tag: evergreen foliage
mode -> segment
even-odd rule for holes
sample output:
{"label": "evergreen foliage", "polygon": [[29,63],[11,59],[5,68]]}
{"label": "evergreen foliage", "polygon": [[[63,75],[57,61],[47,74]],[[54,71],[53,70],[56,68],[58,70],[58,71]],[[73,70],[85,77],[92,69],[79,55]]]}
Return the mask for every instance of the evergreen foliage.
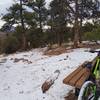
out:
{"label": "evergreen foliage", "polygon": [[[2,50],[5,50],[3,52],[9,53],[20,49],[23,50],[40,47],[43,47],[49,45],[57,44],[60,46],[64,43],[68,41],[69,39],[73,41],[74,42],[74,46],[77,47],[79,42],[80,44],[82,40],[99,40],[100,38],[100,19],[99,21],[100,13],[100,1],[98,0],[52,0],[48,8],[46,8],[46,1],[44,0],[29,0],[31,1],[25,0],[15,0],[16,2],[8,9],[8,13],[2,16],[2,20],[3,20],[6,22],[2,27],[0,30],[8,33],[8,37],[4,40],[2,41],[1,39],[0,43]],[[88,20],[92,20],[92,23],[87,22]],[[44,26],[49,27],[46,29],[44,29]],[[84,20],[86,20],[85,24],[83,24]],[[5,47],[1,44],[6,44]],[[71,27],[67,26],[70,24]],[[12,30],[13,27],[13,32]]]}

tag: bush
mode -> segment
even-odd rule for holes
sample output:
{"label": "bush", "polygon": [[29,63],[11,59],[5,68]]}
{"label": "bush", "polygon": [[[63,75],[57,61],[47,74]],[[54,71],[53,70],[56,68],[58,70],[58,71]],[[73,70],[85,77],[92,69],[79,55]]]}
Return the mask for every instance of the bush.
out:
{"label": "bush", "polygon": [[13,53],[17,51],[19,47],[19,43],[16,37],[12,36],[8,36],[4,41],[3,46],[3,52],[7,54]]}
{"label": "bush", "polygon": [[95,34],[91,32],[88,32],[84,33],[84,40],[93,40],[94,38],[94,36]]}
{"label": "bush", "polygon": [[99,26],[95,28],[90,32],[85,32],[84,35],[84,39],[87,40],[96,40],[94,41],[100,40],[100,26]]}
{"label": "bush", "polygon": [[42,33],[40,29],[31,29],[29,30],[28,30],[26,35],[28,43],[29,41],[30,43],[30,47],[33,48],[41,47],[44,43],[45,38],[44,34],[45,35],[43,31]]}
{"label": "bush", "polygon": [[88,32],[84,33],[84,40],[90,40],[91,41],[92,40],[96,40],[94,41],[100,40],[100,36],[99,33],[91,32]]}
{"label": "bush", "polygon": [[20,43],[22,42],[23,30],[24,29],[20,26],[17,26],[15,29],[15,31],[13,35],[15,36],[13,37],[16,37]]}

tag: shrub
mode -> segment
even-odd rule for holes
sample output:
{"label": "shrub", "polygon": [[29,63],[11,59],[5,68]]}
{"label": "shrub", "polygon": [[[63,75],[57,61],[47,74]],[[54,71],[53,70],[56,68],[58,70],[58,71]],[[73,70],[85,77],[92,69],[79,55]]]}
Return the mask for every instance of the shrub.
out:
{"label": "shrub", "polygon": [[30,47],[33,48],[41,47],[44,43],[44,38],[45,38],[44,36],[44,32],[40,32],[42,31],[39,29],[31,29],[28,31],[27,32],[26,36],[27,34],[27,41],[30,42]]}
{"label": "shrub", "polygon": [[19,43],[16,37],[12,36],[8,36],[4,41],[3,46],[3,52],[7,54],[13,53],[17,51],[19,47]]}
{"label": "shrub", "polygon": [[100,26],[96,27],[98,28],[94,28],[91,32],[88,32],[84,33],[84,39],[87,40],[96,40],[94,41],[99,40],[100,40]]}
{"label": "shrub", "polygon": [[85,33],[84,34],[84,40],[91,40],[89,41],[96,40],[94,41],[100,40],[100,36],[98,35],[99,33],[98,34],[93,32],[87,32]]}

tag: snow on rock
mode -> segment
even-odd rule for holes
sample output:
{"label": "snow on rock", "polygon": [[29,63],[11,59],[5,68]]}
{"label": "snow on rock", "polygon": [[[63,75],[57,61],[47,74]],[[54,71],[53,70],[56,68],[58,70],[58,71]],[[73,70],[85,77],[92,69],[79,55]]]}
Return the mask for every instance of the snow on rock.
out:
{"label": "snow on rock", "polygon": [[47,93],[45,92],[48,91],[50,87],[54,84],[54,82],[58,79],[60,72],[61,71],[57,70],[53,73],[55,74],[53,75],[46,80],[43,84],[41,88],[43,93]]}
{"label": "snow on rock", "polygon": [[[63,84],[63,79],[73,71],[81,64],[85,61],[90,60],[88,61],[94,60],[92,59],[96,56],[95,52],[94,54],[87,52],[84,51],[87,49],[75,49],[73,52],[69,53],[65,53],[60,55],[48,57],[48,56],[43,55],[43,50],[45,49],[36,49],[28,52],[19,53],[17,54],[13,54],[8,56],[2,57],[0,57],[0,100],[64,100],[64,98],[67,94],[69,91],[73,89],[73,87]],[[46,93],[43,93],[41,89],[42,84],[49,78],[51,77],[55,78],[56,74],[55,73],[57,70],[61,72],[60,73],[58,77],[55,81],[54,83]],[[21,60],[17,62],[13,62],[15,58],[20,59],[24,59],[28,60],[25,62],[24,62]],[[27,61],[32,61],[31,62],[33,63],[29,63]]]}

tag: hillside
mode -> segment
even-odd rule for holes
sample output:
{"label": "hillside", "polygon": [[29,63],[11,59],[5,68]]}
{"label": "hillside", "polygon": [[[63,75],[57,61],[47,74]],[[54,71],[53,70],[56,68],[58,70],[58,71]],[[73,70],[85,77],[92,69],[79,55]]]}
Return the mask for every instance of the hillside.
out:
{"label": "hillside", "polygon": [[[63,79],[79,66],[81,64],[85,61],[89,60],[89,61],[93,60],[93,58],[97,55],[85,51],[88,50],[83,48],[81,49],[74,49],[72,52],[68,53],[64,53],[59,55],[53,56],[42,55],[44,54],[45,49],[35,49],[28,52],[18,53],[6,56],[0,58],[0,100],[64,100],[64,97],[67,96],[68,92],[74,89],[73,87],[66,85],[63,84]],[[41,87],[44,82],[49,78],[54,78],[57,76],[57,72],[59,71],[59,75],[57,79],[56,79],[54,83],[51,87],[46,93],[42,93]]]}

